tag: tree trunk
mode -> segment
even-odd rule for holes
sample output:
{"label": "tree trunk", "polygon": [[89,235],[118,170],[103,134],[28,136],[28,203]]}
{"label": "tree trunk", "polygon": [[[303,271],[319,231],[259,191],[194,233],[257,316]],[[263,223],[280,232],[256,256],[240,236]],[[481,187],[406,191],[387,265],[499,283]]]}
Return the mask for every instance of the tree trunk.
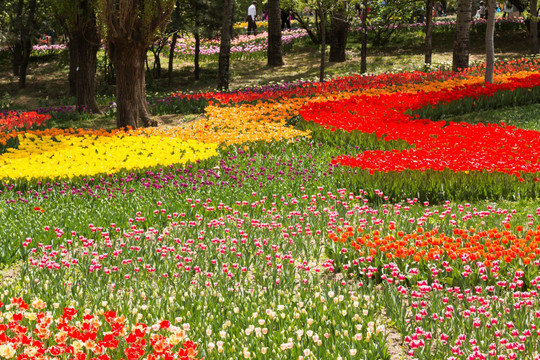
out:
{"label": "tree trunk", "polygon": [[100,41],[94,19],[94,26],[89,28],[87,23],[79,30],[73,31],[70,35],[71,39],[70,44],[70,61],[74,61],[70,65],[70,74],[73,70],[73,81],[75,92],[77,106],[80,111],[87,109],[96,114],[100,114],[101,112],[98,106],[95,95],[95,78],[97,59],[97,55],[100,45]]}
{"label": "tree trunk", "polygon": [[20,70],[19,75],[19,88],[24,89],[26,86],[26,78],[30,55],[32,48],[32,44],[30,38],[31,37],[27,35],[23,35],[24,38],[22,44],[22,54]]}
{"label": "tree trunk", "polygon": [[154,126],[158,123],[151,119],[145,94],[145,61],[147,50],[153,42],[158,32],[164,30],[167,21],[174,8],[174,1],[169,0],[122,1],[112,0],[101,0],[95,2],[100,19],[106,28],[106,46],[115,69],[116,79],[117,127],[120,128],[128,126],[135,128],[141,126]]}
{"label": "tree trunk", "polygon": [[24,0],[19,0],[15,9],[14,28],[14,34],[16,38],[13,50],[13,60],[12,64],[13,70],[13,75],[17,77],[20,75],[20,70],[22,59],[22,44],[21,35],[23,31],[23,21],[22,16],[24,4]]}
{"label": "tree trunk", "polygon": [[345,5],[343,1],[340,1],[337,5],[337,9],[333,11],[332,15],[331,26],[331,34],[330,47],[329,62],[342,62],[346,61],[346,49],[347,39],[349,28],[349,24],[346,18]]}
{"label": "tree trunk", "polygon": [[362,29],[361,60],[361,73],[363,74],[367,72],[367,16],[368,0],[363,0],[362,6],[363,8],[361,16],[362,25]]}
{"label": "tree trunk", "polygon": [[111,60],[114,65],[116,74],[116,91],[117,113],[117,128],[124,128],[131,126],[134,130],[140,126],[154,126],[158,124],[151,120],[145,95],[145,69],[146,47],[136,47],[132,43],[127,42],[115,45],[110,50],[111,56]]}
{"label": "tree trunk", "polygon": [[162,47],[161,44],[156,52],[154,52],[154,65],[153,67],[154,77],[158,79],[161,78],[161,64],[160,55]]}
{"label": "tree trunk", "polygon": [[229,79],[230,57],[231,38],[232,34],[233,16],[233,0],[223,0],[224,7],[221,34],[221,39],[219,59],[218,70],[218,88],[222,91],[229,91]]}
{"label": "tree trunk", "polygon": [[538,30],[538,0],[530,0],[530,25],[531,47],[531,53],[534,55],[538,54],[539,49]]}
{"label": "tree trunk", "polygon": [[320,77],[319,79],[322,84],[324,82],[325,68],[325,62],[326,40],[326,15],[321,3],[320,0],[318,0],[318,10],[321,22],[321,43],[320,66]]}
{"label": "tree trunk", "polygon": [[267,55],[268,65],[273,67],[278,66],[283,66],[282,50],[281,33],[281,19],[280,0],[268,0],[268,46]]}
{"label": "tree trunk", "polygon": [[470,30],[472,7],[472,0],[458,0],[457,8],[456,31],[453,54],[453,62],[452,66],[454,72],[460,69],[468,68],[469,64],[469,50]]}
{"label": "tree trunk", "polygon": [[13,60],[12,64],[13,68],[13,75],[17,77],[19,76],[22,59],[22,43],[19,41],[17,41],[14,46],[13,51]]}
{"label": "tree trunk", "polygon": [[485,83],[493,83],[494,71],[494,64],[495,60],[494,51],[494,37],[496,0],[488,0],[487,5],[488,13],[486,31],[485,37],[486,45],[486,62]]}
{"label": "tree trunk", "polygon": [[195,39],[194,60],[194,77],[197,81],[200,77],[200,60],[199,62],[200,54],[200,42],[201,44],[200,38],[199,25],[197,20],[196,23],[196,30],[194,35]]}
{"label": "tree trunk", "polygon": [[425,45],[425,66],[431,66],[432,60],[432,41],[433,25],[433,21],[432,17],[433,13],[432,11],[434,4],[434,0],[426,0],[426,5],[425,20],[426,24]]}
{"label": "tree trunk", "polygon": [[37,5],[37,0],[30,0],[28,6],[28,12],[26,22],[21,30],[22,56],[19,75],[19,88],[26,88],[26,82],[27,68],[29,63],[30,55],[32,48],[32,35],[34,32],[35,13]]}
{"label": "tree trunk", "polygon": [[174,62],[174,53],[178,37],[178,33],[176,30],[173,34],[171,42],[170,49],[168,67],[168,87],[172,87],[173,72]]}

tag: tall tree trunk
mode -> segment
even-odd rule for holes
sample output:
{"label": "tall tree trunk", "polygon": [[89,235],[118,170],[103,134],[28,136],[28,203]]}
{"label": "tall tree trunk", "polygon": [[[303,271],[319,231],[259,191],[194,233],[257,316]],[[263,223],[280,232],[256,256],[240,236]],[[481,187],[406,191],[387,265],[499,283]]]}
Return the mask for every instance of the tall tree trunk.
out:
{"label": "tall tree trunk", "polygon": [[34,32],[35,13],[37,5],[37,0],[30,0],[28,6],[28,12],[27,16],[26,21],[22,30],[21,36],[22,44],[22,56],[19,77],[19,88],[26,88],[26,82],[27,68],[29,63],[30,55],[32,48],[32,36]]}
{"label": "tall tree trunk", "polygon": [[111,60],[115,68],[116,76],[117,128],[124,128],[130,126],[135,129],[141,126],[154,126],[158,124],[152,121],[148,109],[145,93],[145,69],[146,47],[136,46],[128,42],[114,45],[110,50]]}
{"label": "tall tree trunk", "polygon": [[14,25],[14,33],[16,38],[13,50],[13,60],[12,64],[13,70],[13,75],[17,77],[20,75],[20,70],[22,59],[22,55],[23,49],[21,35],[23,31],[23,19],[22,17],[24,5],[24,0],[19,0],[16,4],[15,10]]}
{"label": "tall tree trunk", "polygon": [[200,46],[201,42],[200,39],[199,24],[200,26],[198,19],[196,22],[196,30],[194,36],[195,40],[194,59],[194,77],[197,81],[200,77],[200,60],[199,62],[200,54]]}
{"label": "tall tree trunk", "polygon": [[534,55],[538,54],[539,49],[538,30],[538,0],[530,0],[530,25],[531,47],[531,53]]}
{"label": "tall tree trunk", "polygon": [[13,76],[14,76],[18,77],[20,73],[20,69],[22,60],[22,43],[18,40],[17,40],[14,46],[13,51],[13,59],[12,63],[13,71]]}
{"label": "tall tree trunk", "polygon": [[458,0],[457,7],[456,32],[453,54],[453,62],[452,66],[454,72],[460,69],[468,68],[469,64],[469,52],[470,30],[472,7],[472,0]]}
{"label": "tall tree trunk", "polygon": [[100,46],[99,39],[94,17],[94,26],[84,26],[74,31],[70,35],[71,39],[70,44],[70,60],[75,62],[69,66],[74,71],[73,76],[77,106],[81,111],[86,108],[97,114],[101,113],[96,100],[95,93],[95,78],[97,59],[97,53]]}
{"label": "tall tree trunk", "polygon": [[26,88],[26,82],[27,70],[29,62],[30,55],[32,48],[32,44],[30,38],[31,37],[27,35],[23,35],[24,38],[22,42],[22,55],[20,68],[19,75],[19,88],[23,89]]}
{"label": "tall tree trunk", "polygon": [[178,37],[178,33],[176,30],[173,34],[171,42],[169,55],[168,70],[168,87],[172,87],[173,72],[174,62],[174,57],[176,44]]}
{"label": "tall tree trunk", "polygon": [[367,72],[367,20],[368,14],[367,10],[368,6],[368,0],[363,0],[362,6],[363,8],[361,16],[362,25],[362,29],[361,60],[361,73],[363,74]]}
{"label": "tall tree trunk", "polygon": [[280,0],[268,0],[268,47],[267,54],[268,66],[282,66],[283,64],[282,52],[281,31],[281,19]]}
{"label": "tall tree trunk", "polygon": [[432,60],[432,42],[433,24],[433,20],[432,16],[433,14],[432,10],[434,5],[434,0],[426,0],[426,5],[425,20],[426,24],[425,45],[425,62],[426,66],[431,66]]}
{"label": "tall tree trunk", "polygon": [[349,28],[349,24],[346,18],[345,5],[343,1],[339,1],[336,8],[332,13],[331,24],[331,34],[330,47],[329,62],[342,62],[346,61],[346,49],[347,39]]}
{"label": "tall tree trunk", "polygon": [[321,32],[321,43],[320,66],[320,73],[319,80],[322,84],[324,82],[325,70],[325,62],[326,40],[326,15],[320,0],[318,0],[318,10],[320,18]]}
{"label": "tall tree trunk", "polygon": [[76,103],[80,112],[86,109],[90,110],[93,114],[102,114],[97,104],[95,93],[95,78],[97,63],[97,53],[100,47],[101,39],[98,33],[96,14],[93,6],[89,0],[79,0],[77,5],[78,15],[68,26],[69,35],[70,67],[69,77],[70,93],[76,97]]}
{"label": "tall tree trunk", "polygon": [[485,37],[486,47],[486,62],[485,83],[493,83],[494,71],[494,64],[495,60],[494,51],[494,37],[496,5],[496,0],[488,0],[487,5],[488,13],[486,31]]}
{"label": "tall tree trunk", "polygon": [[222,91],[229,91],[229,80],[230,58],[230,53],[233,19],[233,0],[223,0],[224,7],[223,10],[223,16],[221,34],[221,39],[218,69],[218,88]]}

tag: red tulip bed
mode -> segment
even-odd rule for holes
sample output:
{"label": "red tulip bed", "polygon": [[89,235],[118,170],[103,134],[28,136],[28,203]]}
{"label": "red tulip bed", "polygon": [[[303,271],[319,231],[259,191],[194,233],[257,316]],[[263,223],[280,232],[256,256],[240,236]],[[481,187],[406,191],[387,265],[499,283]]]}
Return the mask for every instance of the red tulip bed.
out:
{"label": "red tulip bed", "polygon": [[[206,105],[203,118],[176,128],[116,132],[49,129],[24,130],[39,124],[15,121],[12,114],[1,136],[12,141],[1,155],[0,214],[0,359],[76,359],[80,360],[137,359],[307,359],[540,360],[540,132],[491,120],[467,123],[467,114],[505,106],[522,106],[521,111],[531,115],[540,96],[540,62],[524,60],[497,65],[494,85],[483,84],[481,67],[458,73],[446,72],[388,74],[335,79],[324,84],[300,83],[265,89],[254,88],[229,94],[177,95],[186,107]],[[105,167],[115,153],[126,166]],[[39,166],[50,170],[47,176],[30,171]],[[151,144],[132,152],[126,144]],[[448,121],[449,115],[461,115],[462,122]],[[93,158],[83,165],[76,153]],[[166,141],[176,148],[156,149]]]}
{"label": "red tulip bed", "polygon": [[[312,121],[334,130],[338,128],[349,132],[355,130],[365,133],[373,133],[387,141],[402,140],[411,145],[410,149],[395,151],[366,151],[354,157],[340,156],[332,163],[381,172],[400,172],[406,169],[424,171],[429,169],[439,171],[446,169],[456,172],[465,171],[473,171],[502,172],[516,175],[522,182],[521,173],[540,173],[540,132],[493,124],[485,124],[448,123],[420,118],[407,113],[429,105],[448,103],[467,97],[489,97],[500,91],[513,91],[517,89],[540,87],[540,74],[535,74],[525,78],[509,78],[506,84],[474,84],[424,93],[397,93],[376,96],[362,95],[344,100],[324,102],[307,105],[299,113],[307,121]],[[394,104],[391,108],[387,104]]]}

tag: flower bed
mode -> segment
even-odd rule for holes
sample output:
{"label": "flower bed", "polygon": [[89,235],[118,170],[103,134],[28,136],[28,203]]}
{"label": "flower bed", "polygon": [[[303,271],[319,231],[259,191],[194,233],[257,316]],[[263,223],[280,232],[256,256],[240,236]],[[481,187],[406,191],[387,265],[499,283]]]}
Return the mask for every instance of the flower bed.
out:
{"label": "flower bed", "polygon": [[46,115],[39,114],[35,112],[25,112],[21,113],[13,112],[8,112],[6,113],[0,113],[0,133],[12,131],[23,130],[28,130],[39,127],[43,126],[48,119],[50,119],[50,116]]}
{"label": "flower bed", "polygon": [[[519,92],[520,97],[525,97],[530,93],[533,98],[540,83],[540,75],[525,73],[520,76],[510,77],[500,83],[487,85],[478,83],[457,86],[440,90],[411,93],[398,92],[388,95],[370,96],[366,95],[339,101],[322,102],[306,106],[299,112],[305,120],[312,121],[334,129],[338,128],[349,132],[355,130],[365,133],[373,133],[386,141],[405,140],[412,148],[399,151],[366,151],[354,157],[344,156],[339,157],[332,162],[343,165],[384,172],[393,171],[400,172],[406,169],[424,171],[429,169],[440,171],[447,169],[454,171],[495,171],[513,174],[520,177],[522,173],[540,173],[540,164],[536,161],[540,156],[540,132],[495,125],[487,126],[483,124],[475,125],[439,122],[416,118],[406,112],[430,105],[449,103],[465,97],[472,97],[476,99],[493,96],[497,92],[509,91],[516,92],[520,89],[528,89],[524,93]],[[391,108],[387,104],[395,104]]]}
{"label": "flower bed", "polygon": [[[393,356],[415,359],[540,359],[540,234],[539,181],[537,132],[500,125],[449,124],[428,119],[495,105],[526,103],[538,98],[538,62],[520,61],[499,65],[495,85],[482,86],[478,68],[462,73],[412,73],[338,79],[327,84],[301,84],[268,90],[251,89],[231,94],[181,95],[186,105],[206,101],[204,117],[172,129],[145,129],[119,131],[47,130],[10,131],[4,138],[16,141],[1,157],[0,259],[5,266],[0,297],[0,356],[4,358],[126,359],[389,359]],[[405,163],[405,154],[415,154],[417,162]],[[361,164],[359,151],[373,160]],[[361,167],[343,166],[356,160]],[[385,160],[377,163],[373,153]]]}

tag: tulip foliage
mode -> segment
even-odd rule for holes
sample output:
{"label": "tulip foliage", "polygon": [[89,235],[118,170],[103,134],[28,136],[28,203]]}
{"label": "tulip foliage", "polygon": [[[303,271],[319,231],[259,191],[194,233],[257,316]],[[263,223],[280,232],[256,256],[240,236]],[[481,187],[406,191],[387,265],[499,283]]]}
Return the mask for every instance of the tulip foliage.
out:
{"label": "tulip foliage", "polygon": [[391,354],[406,359],[540,359],[540,233],[539,180],[540,137],[538,131],[491,121],[476,123],[446,121],[445,116],[501,106],[534,103],[539,96],[539,62],[524,60],[497,65],[494,84],[483,85],[480,66],[463,72],[405,73],[335,79],[324,84],[306,83],[247,89],[233,93],[179,94],[154,104],[159,107],[178,105],[205,110],[200,119],[176,127],[114,131],[46,128],[46,118],[33,114],[10,114],[2,119],[0,166],[0,260],[2,264],[0,302],[0,357],[7,359],[348,359],[391,359]]}

